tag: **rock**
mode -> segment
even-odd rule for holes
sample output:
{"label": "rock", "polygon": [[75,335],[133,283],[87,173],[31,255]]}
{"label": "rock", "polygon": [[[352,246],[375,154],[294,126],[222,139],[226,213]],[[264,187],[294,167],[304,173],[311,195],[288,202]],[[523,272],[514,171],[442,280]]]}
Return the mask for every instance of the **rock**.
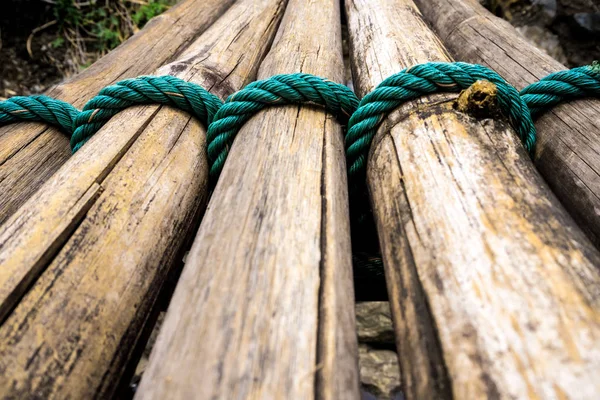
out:
{"label": "rock", "polygon": [[480,0],[478,1],[496,15],[505,19],[517,28],[526,39],[558,61],[570,68],[588,64],[600,58],[600,0]]}
{"label": "rock", "polygon": [[566,64],[568,63],[568,59],[557,35],[554,34],[544,27],[538,26],[522,26],[516,28],[519,33],[532,44],[540,49],[561,63]]}
{"label": "rock", "polygon": [[600,33],[600,12],[598,13],[579,13],[573,14],[574,21],[583,29],[596,34]]}
{"label": "rock", "polygon": [[401,387],[399,363],[397,353],[391,350],[375,349],[366,344],[359,344],[359,367],[363,392],[363,399],[394,400],[398,400],[403,398]]}
{"label": "rock", "polygon": [[375,302],[360,302],[356,304],[356,313],[357,331],[359,343],[359,367],[361,379],[362,395],[362,400],[398,400],[403,399],[401,388],[400,371],[397,353],[395,349],[395,342],[390,308],[388,301],[377,301]]}
{"label": "rock", "polygon": [[600,13],[600,2],[597,0],[558,0],[558,3],[561,14],[566,15],[570,15],[578,13]]}
{"label": "rock", "polygon": [[533,25],[548,26],[557,15],[557,5],[555,0],[488,0],[481,3],[487,8],[495,14],[507,20],[516,26]]}
{"label": "rock", "polygon": [[375,302],[362,302],[356,304],[356,319],[358,339],[361,343],[377,344],[380,347],[387,347],[394,348],[394,335],[390,310],[389,303],[384,301],[379,301]]}

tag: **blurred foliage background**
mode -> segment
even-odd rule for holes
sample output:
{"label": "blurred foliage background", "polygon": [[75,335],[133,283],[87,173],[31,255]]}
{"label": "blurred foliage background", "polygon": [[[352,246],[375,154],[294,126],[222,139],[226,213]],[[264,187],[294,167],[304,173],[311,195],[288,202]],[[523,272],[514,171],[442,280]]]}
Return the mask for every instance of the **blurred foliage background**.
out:
{"label": "blurred foliage background", "polygon": [[[80,71],[111,50],[142,28],[150,19],[169,9],[178,0],[0,0],[2,7],[0,14],[0,98],[39,93],[56,83]],[[510,22],[529,41],[568,67],[573,67],[590,63],[600,58],[600,0],[477,0],[496,15]]]}
{"label": "blurred foliage background", "polygon": [[0,97],[6,97],[39,92],[59,80],[77,73],[114,48],[141,29],[150,19],[169,9],[178,0],[3,0],[0,16]]}
{"label": "blurred foliage background", "polygon": [[600,59],[600,0],[480,0],[478,1],[496,15],[508,21],[530,42],[566,66],[573,67],[590,64],[595,60]]}
{"label": "blurred foliage background", "polygon": [[96,59],[117,46],[140,29],[152,18],[167,10],[174,0],[91,0],[87,1],[63,0],[47,0],[52,2],[52,12],[54,19],[46,23],[57,26],[56,37],[50,44],[54,48],[64,47],[66,51],[70,52],[80,66],[87,66]]}

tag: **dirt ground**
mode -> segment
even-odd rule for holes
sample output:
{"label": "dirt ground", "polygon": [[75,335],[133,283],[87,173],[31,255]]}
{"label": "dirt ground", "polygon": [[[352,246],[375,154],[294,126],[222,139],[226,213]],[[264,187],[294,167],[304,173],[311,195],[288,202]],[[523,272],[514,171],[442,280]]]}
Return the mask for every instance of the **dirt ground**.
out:
{"label": "dirt ground", "polygon": [[64,78],[61,72],[49,62],[49,56],[61,58],[60,52],[53,53],[48,43],[54,38],[49,32],[41,32],[33,37],[31,42],[32,58],[27,52],[27,40],[32,31],[52,18],[51,6],[38,0],[9,0],[3,5],[4,10],[0,15],[0,96],[5,98],[16,95],[25,95],[39,93]]}

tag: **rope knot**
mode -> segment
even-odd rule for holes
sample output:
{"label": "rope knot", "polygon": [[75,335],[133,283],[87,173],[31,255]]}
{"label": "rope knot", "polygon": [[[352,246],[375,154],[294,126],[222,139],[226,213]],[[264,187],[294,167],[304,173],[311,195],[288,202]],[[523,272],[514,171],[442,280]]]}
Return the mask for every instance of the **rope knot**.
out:
{"label": "rope knot", "polygon": [[486,80],[478,80],[468,88],[460,92],[459,96],[454,104],[454,108],[463,113],[471,115],[477,118],[498,118],[501,114],[497,100],[497,96],[498,90],[495,84]]}

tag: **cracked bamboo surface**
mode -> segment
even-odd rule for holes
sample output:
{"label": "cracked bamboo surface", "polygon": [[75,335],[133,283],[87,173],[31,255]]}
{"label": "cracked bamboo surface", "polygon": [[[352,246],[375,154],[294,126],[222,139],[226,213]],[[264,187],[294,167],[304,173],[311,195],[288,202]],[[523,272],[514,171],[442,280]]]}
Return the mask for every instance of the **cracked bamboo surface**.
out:
{"label": "cracked bamboo surface", "polygon": [[[173,7],[165,13],[153,19],[138,33],[83,72],[49,90],[46,95],[69,102],[80,108],[104,87],[120,80],[150,73],[180,54],[196,37],[204,31],[232,4],[234,0],[186,0]],[[0,225],[11,215],[54,173],[72,156],[67,137],[58,130],[39,123],[17,123],[0,128]]]}
{"label": "cracked bamboo surface", "polygon": [[[545,113],[535,121],[538,137],[535,161],[536,166],[553,191],[596,246],[600,246],[600,171],[600,100],[584,99],[562,104]],[[473,0],[415,0],[418,6],[456,59],[488,66],[495,70],[519,90],[551,73],[567,68],[527,42],[508,22],[494,16]]]}
{"label": "cracked bamboo surface", "polygon": [[[140,399],[235,398],[254,399],[358,399],[357,347],[354,314],[347,191],[342,129],[332,116],[309,106],[284,106],[261,111],[241,129],[234,143],[189,255],[136,397]],[[272,48],[259,69],[259,80],[280,73],[304,72],[323,76],[340,83],[343,78],[339,2],[335,0],[291,0]]]}
{"label": "cracked bamboo surface", "polygon": [[[385,265],[402,372],[403,388],[408,399],[540,398],[583,399],[599,398],[598,371],[600,367],[600,255],[538,175],[513,130],[502,121],[476,120],[451,108],[453,95],[442,94],[420,98],[399,108],[386,119],[374,140],[368,165],[368,182]],[[416,63],[450,60],[441,43],[428,29],[413,3],[407,0],[347,0],[346,5],[354,80],[357,91],[362,97],[386,77]]]}
{"label": "cracked bamboo surface", "polygon": [[[4,320],[0,330],[0,398],[109,398],[118,382],[168,272],[181,256],[183,242],[197,225],[207,199],[207,171],[205,131],[199,122],[183,112],[160,106],[136,106],[119,113],[61,168],[0,230],[0,312]],[[254,79],[261,59],[268,50],[283,12],[285,0],[244,0],[236,3],[210,28],[193,43],[180,60],[161,69],[158,73],[175,75],[202,85],[223,99]]]}

